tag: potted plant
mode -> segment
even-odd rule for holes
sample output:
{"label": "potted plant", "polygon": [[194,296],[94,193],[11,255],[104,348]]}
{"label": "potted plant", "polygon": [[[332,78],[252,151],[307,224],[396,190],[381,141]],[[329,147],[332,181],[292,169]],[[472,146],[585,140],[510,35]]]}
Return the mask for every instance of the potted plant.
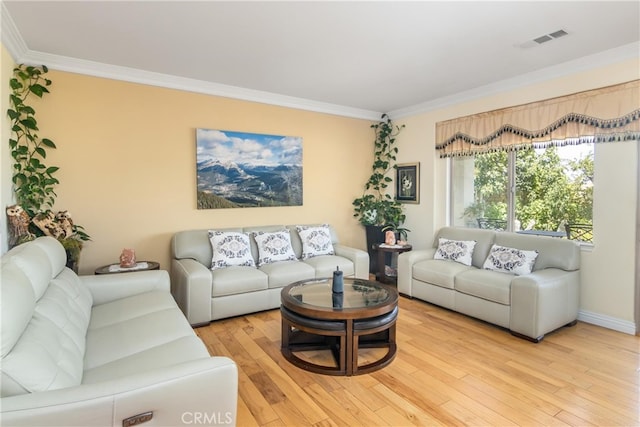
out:
{"label": "potted plant", "polygon": [[[67,251],[68,265],[76,270],[82,243],[91,239],[82,226],[73,224],[68,212],[64,211],[53,214],[52,209],[56,198],[55,187],[59,182],[55,175],[59,167],[46,165],[47,150],[57,148],[52,140],[38,137],[38,126],[35,109],[26,103],[30,94],[41,98],[49,92],[48,88],[52,82],[43,76],[48,72],[47,67],[26,66],[22,64],[13,69],[13,76],[10,80],[10,108],[6,111],[11,121],[12,136],[9,140],[10,150],[13,161],[13,171],[12,180],[17,204],[7,208],[10,224],[14,224],[10,238],[10,247],[41,235],[50,235],[59,239]],[[15,233],[24,233],[17,237]],[[15,218],[20,215],[20,219]]]}
{"label": "potted plant", "polygon": [[372,173],[365,185],[363,195],[353,201],[354,211],[354,217],[358,218],[359,222],[366,227],[367,247],[370,257],[370,272],[377,271],[375,257],[373,253],[373,245],[384,241],[384,229],[390,229],[403,232],[406,239],[406,229],[400,228],[406,218],[402,204],[387,193],[388,187],[394,180],[388,175],[397,168],[396,159],[398,151],[396,145],[396,137],[404,126],[394,125],[392,121],[387,115],[383,114],[380,121],[371,125],[375,132],[374,151],[374,161],[372,167]]}

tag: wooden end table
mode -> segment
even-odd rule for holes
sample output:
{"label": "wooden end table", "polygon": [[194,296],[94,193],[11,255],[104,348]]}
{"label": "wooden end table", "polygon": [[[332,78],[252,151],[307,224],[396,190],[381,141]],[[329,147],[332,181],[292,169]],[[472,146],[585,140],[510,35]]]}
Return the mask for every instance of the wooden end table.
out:
{"label": "wooden end table", "polygon": [[[320,374],[349,376],[369,373],[387,366],[394,358],[397,350],[396,345],[395,328],[398,311],[398,294],[396,288],[376,282],[360,279],[344,278],[344,293],[338,294],[332,292],[331,279],[318,279],[296,282],[283,288],[281,295],[282,338],[281,347],[282,354],[289,362],[303,369]],[[295,352],[310,350],[331,350],[335,360],[335,366],[318,365],[298,357]],[[379,359],[362,366],[358,366],[358,352],[359,348],[388,348],[387,353]]]}
{"label": "wooden end table", "polygon": [[388,253],[400,253],[407,252],[412,250],[412,246],[407,244],[408,245],[396,245],[376,244],[372,247],[377,251],[378,257],[378,273],[375,278],[382,283],[393,284],[397,284],[397,276],[387,276],[385,270],[385,255]]}

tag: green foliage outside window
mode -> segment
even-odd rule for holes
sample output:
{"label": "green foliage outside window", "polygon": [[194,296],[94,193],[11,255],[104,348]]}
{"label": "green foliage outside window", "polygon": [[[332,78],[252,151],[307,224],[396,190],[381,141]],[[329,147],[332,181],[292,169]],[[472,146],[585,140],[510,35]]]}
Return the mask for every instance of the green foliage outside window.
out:
{"label": "green foliage outside window", "polygon": [[[529,228],[544,230],[556,230],[562,223],[592,223],[594,161],[593,154],[575,159],[563,159],[559,154],[559,149],[553,145],[543,150],[521,150],[516,153],[515,194],[515,217],[522,229]],[[508,152],[495,152],[475,156],[474,191],[474,202],[465,209],[465,216],[473,218],[481,217],[506,219],[508,207]]]}

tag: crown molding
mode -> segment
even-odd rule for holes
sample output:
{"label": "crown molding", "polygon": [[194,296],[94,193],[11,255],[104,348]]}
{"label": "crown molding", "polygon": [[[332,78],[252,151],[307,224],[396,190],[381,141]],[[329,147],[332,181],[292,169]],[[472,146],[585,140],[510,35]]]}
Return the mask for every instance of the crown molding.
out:
{"label": "crown molding", "polygon": [[259,103],[359,119],[372,120],[378,120],[382,113],[374,111],[338,105],[278,94],[262,91],[163,74],[69,57],[30,50],[19,32],[2,1],[0,5],[2,42],[16,62],[34,65],[44,64],[50,69],[148,85]]}
{"label": "crown molding", "polygon": [[[367,120],[379,120],[382,112],[367,110],[327,103],[262,91],[169,75],[40,52],[29,50],[2,1],[0,2],[1,28],[2,42],[16,62],[36,65],[45,64],[51,69],[185,91],[315,112]],[[396,119],[420,114],[476,99],[514,90],[533,84],[633,58],[639,58],[640,42],[633,43],[529,73],[426,102],[388,112],[389,116]]]}
{"label": "crown molding", "polygon": [[19,62],[33,64],[46,64],[48,68],[63,71],[166,88],[266,104],[335,115],[359,119],[376,120],[381,116],[380,112],[354,108],[267,92],[193,79],[180,77],[125,67],[84,60],[34,51],[27,51]]}
{"label": "crown molding", "polygon": [[600,67],[635,58],[640,58],[640,42],[635,42],[623,46],[580,58],[543,69],[468,90],[449,96],[391,111],[388,114],[396,119],[420,114],[473,100],[506,92],[567,75]]}
{"label": "crown molding", "polygon": [[0,2],[0,30],[2,43],[16,62],[28,49],[14,22],[5,6],[4,2]]}

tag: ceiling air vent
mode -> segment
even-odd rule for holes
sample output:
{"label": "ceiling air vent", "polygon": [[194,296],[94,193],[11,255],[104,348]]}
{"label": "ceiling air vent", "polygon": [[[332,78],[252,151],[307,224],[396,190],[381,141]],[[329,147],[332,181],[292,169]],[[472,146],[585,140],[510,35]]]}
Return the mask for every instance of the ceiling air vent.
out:
{"label": "ceiling air vent", "polygon": [[551,33],[535,38],[533,41],[539,44],[541,44],[567,35],[569,34],[564,30],[560,29]]}
{"label": "ceiling air vent", "polygon": [[521,48],[529,48],[551,41],[569,34],[566,30],[561,29],[544,35],[528,41],[518,45]]}
{"label": "ceiling air vent", "polygon": [[557,38],[562,37],[568,35],[568,33],[564,30],[561,29],[559,30],[549,34],[552,38]]}
{"label": "ceiling air vent", "polygon": [[553,40],[553,38],[548,35],[544,35],[533,40],[537,43],[540,44]]}

